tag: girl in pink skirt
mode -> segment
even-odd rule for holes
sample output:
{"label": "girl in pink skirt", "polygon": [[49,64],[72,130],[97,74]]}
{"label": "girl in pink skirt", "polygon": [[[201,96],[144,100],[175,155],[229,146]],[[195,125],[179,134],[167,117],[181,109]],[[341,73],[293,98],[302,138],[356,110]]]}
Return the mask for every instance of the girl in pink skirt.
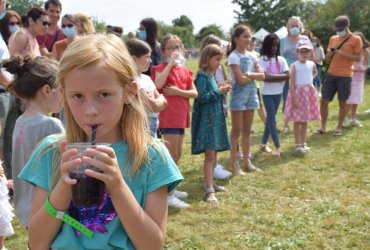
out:
{"label": "girl in pink skirt", "polygon": [[319,120],[321,119],[318,103],[316,91],[312,83],[314,78],[317,74],[317,70],[314,62],[307,59],[313,49],[309,40],[302,39],[297,42],[297,48],[298,60],[291,65],[290,70],[289,92],[288,94],[285,112],[284,116],[286,121],[293,121],[294,123],[295,150],[298,152],[305,153],[311,149],[306,144],[307,124],[308,121]]}
{"label": "girl in pink skirt", "polygon": [[366,72],[368,64],[368,57],[369,57],[367,49],[369,47],[369,43],[361,32],[355,32],[353,33],[361,37],[363,44],[363,50],[361,54],[361,58],[360,61],[355,61],[353,65],[353,73],[351,85],[351,93],[347,101],[347,109],[350,114],[350,125],[355,126],[364,127],[356,118],[357,109],[359,104],[363,102],[364,85],[365,77]]}

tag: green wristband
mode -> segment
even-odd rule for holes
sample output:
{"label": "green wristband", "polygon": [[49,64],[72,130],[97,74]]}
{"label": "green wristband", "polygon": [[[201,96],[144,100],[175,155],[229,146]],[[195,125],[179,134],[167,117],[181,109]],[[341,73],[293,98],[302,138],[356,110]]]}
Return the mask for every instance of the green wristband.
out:
{"label": "green wristband", "polygon": [[60,211],[58,211],[54,208],[52,206],[49,201],[49,198],[47,198],[45,202],[44,207],[48,214],[57,219],[61,220],[74,228],[79,231],[83,234],[89,238],[92,238],[94,232],[93,232],[85,226],[78,221],[73,218],[64,212]]}

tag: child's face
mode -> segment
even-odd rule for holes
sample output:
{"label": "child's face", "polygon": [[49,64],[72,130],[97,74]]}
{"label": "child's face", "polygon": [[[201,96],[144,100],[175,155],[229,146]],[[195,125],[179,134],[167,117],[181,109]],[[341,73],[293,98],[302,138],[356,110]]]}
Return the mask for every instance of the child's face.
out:
{"label": "child's face", "polygon": [[220,64],[220,63],[222,59],[222,55],[219,55],[211,57],[208,63],[208,67],[211,71],[215,72]]}
{"label": "child's face", "polygon": [[63,97],[60,91],[56,89],[50,89],[49,102],[48,106],[49,108],[49,112],[52,113],[58,113],[60,112],[62,107],[62,103]]}
{"label": "child's face", "polygon": [[139,71],[142,72],[146,72],[149,68],[151,60],[150,57],[151,54],[149,53],[146,54],[139,57],[133,56],[135,57],[133,57]]}
{"label": "child's face", "polygon": [[169,39],[171,40],[168,40],[167,44],[166,44],[164,53],[165,57],[171,57],[171,54],[174,52],[181,52],[181,46],[180,42],[174,39]]}
{"label": "child's face", "polygon": [[277,40],[273,40],[272,44],[271,51],[273,55],[277,55],[279,48],[279,41]]}
{"label": "child's face", "polygon": [[100,65],[95,65],[80,69],[75,69],[66,74],[64,82],[65,86],[62,91],[64,91],[66,100],[72,114],[78,125],[86,134],[89,139],[91,139],[92,126],[97,126],[97,142],[115,143],[122,138],[120,126],[120,121],[125,103],[125,96],[124,91],[115,73],[111,69],[104,68]]}
{"label": "child's face", "polygon": [[235,37],[234,40],[238,48],[246,49],[250,47],[249,46],[251,42],[251,35],[249,31],[250,30],[245,30],[239,37]]}
{"label": "child's face", "polygon": [[307,60],[309,56],[310,52],[310,50],[305,48],[301,48],[303,49],[298,49],[298,58],[301,60]]}

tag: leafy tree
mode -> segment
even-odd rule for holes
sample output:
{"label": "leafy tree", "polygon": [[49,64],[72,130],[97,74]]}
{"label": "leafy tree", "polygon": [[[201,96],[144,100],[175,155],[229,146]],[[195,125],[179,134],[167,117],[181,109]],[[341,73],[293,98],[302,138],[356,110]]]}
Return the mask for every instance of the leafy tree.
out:
{"label": "leafy tree", "polygon": [[211,24],[211,25],[206,26],[200,29],[199,33],[196,36],[196,41],[198,42],[202,41],[203,38],[211,34],[213,34],[221,38],[225,38],[224,32],[223,32],[221,27],[215,24]]}
{"label": "leafy tree", "polygon": [[179,18],[175,18],[172,22],[173,25],[175,26],[189,28],[193,33],[194,27],[194,26],[190,18],[185,15],[181,15]]}
{"label": "leafy tree", "polygon": [[95,29],[95,31],[99,33],[107,31],[106,30],[106,23],[102,20],[100,20],[96,17],[92,17],[92,21],[94,25]]}
{"label": "leafy tree", "polygon": [[27,14],[28,11],[33,7],[43,7],[44,5],[44,1],[40,0],[10,0],[9,3],[8,9],[14,10],[15,11],[21,15]]}

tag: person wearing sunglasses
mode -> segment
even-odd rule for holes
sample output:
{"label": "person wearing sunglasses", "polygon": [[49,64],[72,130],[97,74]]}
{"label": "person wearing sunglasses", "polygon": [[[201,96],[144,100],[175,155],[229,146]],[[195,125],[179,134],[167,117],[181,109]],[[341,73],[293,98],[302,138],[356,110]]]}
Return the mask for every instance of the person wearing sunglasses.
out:
{"label": "person wearing sunglasses", "polygon": [[34,7],[29,10],[25,19],[24,28],[13,34],[9,39],[9,44],[8,44],[10,55],[20,55],[24,56],[26,55],[41,56],[39,45],[36,39],[36,35],[44,35],[46,32],[50,24],[48,15],[44,10],[38,7]]}
{"label": "person wearing sunglasses", "polygon": [[79,31],[81,30],[79,25],[77,23],[77,19],[74,15],[68,14],[67,14],[63,16],[62,21],[62,26],[61,24],[63,34],[67,37],[66,38],[56,42],[53,47],[52,52],[52,59],[59,61],[64,52],[70,44],[78,38]]}
{"label": "person wearing sunglasses", "polygon": [[11,10],[7,10],[6,13],[5,17],[1,20],[0,24],[0,28],[1,34],[6,44],[8,44],[8,41],[11,35],[17,31],[20,30],[21,24],[21,18],[19,14],[15,11]]}
{"label": "person wearing sunglasses", "polygon": [[58,25],[60,18],[62,7],[62,3],[58,0],[47,0],[44,5],[44,8],[46,11],[50,21],[50,25],[48,30],[47,31],[44,35],[39,35],[36,37],[39,45],[41,54],[46,57],[51,58],[52,54],[52,49],[55,43],[65,38],[66,38],[62,31]]}

